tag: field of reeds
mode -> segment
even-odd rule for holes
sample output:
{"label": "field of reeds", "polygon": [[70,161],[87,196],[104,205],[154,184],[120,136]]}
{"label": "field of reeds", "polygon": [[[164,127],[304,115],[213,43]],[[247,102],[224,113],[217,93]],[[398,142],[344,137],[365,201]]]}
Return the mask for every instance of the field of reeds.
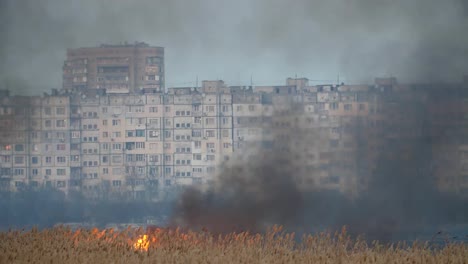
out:
{"label": "field of reeds", "polygon": [[325,233],[314,235],[305,235],[298,239],[294,234],[283,232],[281,227],[274,227],[264,234],[235,233],[216,236],[203,231],[197,232],[185,231],[178,229],[128,229],[121,231],[110,229],[99,230],[95,228],[90,230],[84,229],[73,230],[63,227],[48,229],[16,230],[0,233],[0,263],[468,263],[468,244],[454,243],[438,247],[431,246],[427,243],[423,243],[383,245],[376,242],[372,243],[351,239],[344,228],[340,233],[331,234]]}

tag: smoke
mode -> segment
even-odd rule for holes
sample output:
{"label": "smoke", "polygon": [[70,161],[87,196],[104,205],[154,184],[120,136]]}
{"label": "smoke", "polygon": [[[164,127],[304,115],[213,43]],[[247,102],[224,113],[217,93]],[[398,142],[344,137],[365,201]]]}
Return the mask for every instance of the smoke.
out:
{"label": "smoke", "polygon": [[15,193],[5,192],[0,192],[0,208],[3,212],[0,216],[0,231],[15,228],[29,228],[33,226],[41,228],[50,228],[58,224],[71,223],[75,223],[103,228],[110,224],[143,224],[147,219],[159,221],[160,226],[164,224],[164,216],[171,214],[172,203],[170,198],[165,201],[156,202],[147,200],[132,200],[123,198],[103,199],[98,199],[94,200],[83,197],[80,193],[73,191],[66,196],[62,191],[44,188],[32,190],[25,189]]}
{"label": "smoke", "polygon": [[[222,179],[206,192],[202,192],[194,188],[190,188],[182,194],[180,207],[176,209],[178,214],[173,224],[188,225],[192,227],[208,227],[212,232],[242,231],[247,230],[260,232],[265,222],[274,223],[287,223],[303,211],[303,197],[292,177],[289,167],[291,161],[280,155],[265,153],[260,154],[264,156],[246,163],[235,164],[224,169],[222,175]],[[276,167],[272,164],[283,164]]]}
{"label": "smoke", "polygon": [[2,0],[0,12],[2,41],[0,45],[0,83],[11,88],[17,94],[39,94],[50,89],[61,87],[61,69],[65,56],[66,49],[110,43],[141,41],[166,48],[166,77],[168,86],[181,86],[194,85],[197,76],[201,79],[222,79],[233,85],[249,83],[251,74],[255,84],[268,84],[277,83],[285,76],[306,76],[314,80],[335,80],[337,75],[348,83],[368,81],[375,76],[394,75],[405,81],[438,80],[458,80],[467,70],[468,42],[465,32],[467,25],[467,5],[465,0],[438,1],[434,0],[390,1],[350,0],[313,1],[306,0],[284,1],[280,0],[232,1],[197,0],[193,1],[161,1],[143,0],[135,1],[113,0],[67,2],[56,0],[22,1]]}
{"label": "smoke", "polygon": [[[456,136],[442,137],[434,133],[438,118],[429,109],[440,97],[426,86],[426,92],[370,92],[369,96],[380,96],[378,100],[383,122],[376,127],[370,126],[372,117],[341,117],[341,138],[353,142],[353,147],[331,149],[328,145],[329,130],[319,126],[310,126],[306,120],[310,114],[302,112],[293,106],[283,115],[279,112],[274,114],[272,124],[263,128],[274,135],[274,147],[249,149],[240,151],[241,158],[225,165],[213,184],[199,188],[188,188],[180,198],[173,214],[173,223],[179,225],[197,229],[205,228],[216,233],[243,231],[261,232],[271,224],[283,224],[289,231],[312,232],[325,229],[338,230],[345,224],[353,235],[363,235],[370,240],[390,241],[420,237],[425,230],[435,234],[442,225],[468,224],[468,212],[466,196],[443,190],[439,180],[451,179],[450,165],[440,165],[447,172],[442,175],[435,173],[437,165],[442,162],[441,156],[450,156],[457,151],[461,138]],[[327,154],[330,163],[315,162],[313,166],[309,166],[310,153]],[[444,125],[442,129],[456,135],[463,128]],[[332,174],[325,178],[317,168],[328,165]],[[445,124],[456,123],[454,117],[447,117]],[[334,178],[338,178],[340,183],[329,189]],[[273,124],[287,122],[286,127]],[[429,95],[429,101],[424,101],[424,94]],[[452,98],[452,104],[456,104],[456,99]],[[281,135],[290,135],[286,139]]]}

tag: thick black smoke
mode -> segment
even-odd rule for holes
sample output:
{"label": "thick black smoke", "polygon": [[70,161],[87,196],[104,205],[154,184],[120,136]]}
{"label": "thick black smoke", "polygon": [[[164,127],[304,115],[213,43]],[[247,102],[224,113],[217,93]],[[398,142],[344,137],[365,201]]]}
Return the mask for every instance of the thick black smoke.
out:
{"label": "thick black smoke", "polygon": [[[271,224],[282,224],[292,231],[308,232],[326,229],[337,230],[346,224],[352,234],[385,241],[400,239],[428,238],[428,233],[435,234],[442,225],[468,224],[468,213],[466,188],[461,194],[443,190],[435,171],[443,156],[453,152],[441,150],[440,146],[457,148],[463,138],[460,133],[464,128],[445,125],[440,127],[451,135],[435,133],[438,119],[429,110],[440,98],[440,94],[430,92],[428,85],[424,93],[402,92],[383,93],[374,91],[369,93],[380,96],[379,106],[383,116],[379,128],[373,129],[368,125],[370,118],[356,118],[346,127],[356,145],[352,153],[339,150],[334,153],[334,157],[347,156],[353,160],[356,167],[348,169],[358,171],[357,181],[362,183],[363,189],[357,183],[355,193],[343,192],[310,186],[305,187],[305,178],[320,179],[318,172],[306,167],[301,161],[309,157],[307,151],[312,149],[319,150],[327,140],[320,136],[320,128],[306,128],[298,122],[304,114],[294,112],[286,119],[291,121],[290,128],[272,126],[266,127],[271,133],[280,135],[286,132],[291,138],[285,142],[277,140],[274,149],[257,148],[252,156],[242,153],[248,160],[233,162],[221,171],[213,184],[203,188],[190,188],[182,195],[174,212],[173,220],[176,224],[193,228],[206,228],[214,232],[228,232],[241,230],[262,231]],[[377,151],[369,148],[373,139],[380,137]],[[456,124],[455,116],[448,116],[444,124]],[[454,177],[448,173],[451,167],[444,164],[447,174],[442,179]],[[372,150],[377,158],[373,160],[367,158]],[[330,162],[335,165],[341,163],[338,157]],[[424,101],[424,94],[429,94],[428,101]],[[375,130],[380,130],[380,134],[372,135]],[[452,104],[458,100],[452,95]],[[354,181],[348,181],[350,189]],[[346,181],[347,176],[338,174]]]}
{"label": "thick black smoke", "polygon": [[272,153],[257,153],[263,156],[244,163],[236,164],[224,168],[221,180],[204,192],[191,188],[184,192],[181,197],[181,202],[176,210],[176,218],[174,224],[188,225],[190,227],[205,227],[214,232],[245,231],[261,231],[265,223],[288,223],[303,212],[304,208],[303,195],[296,184],[291,174],[291,160],[283,156]]}

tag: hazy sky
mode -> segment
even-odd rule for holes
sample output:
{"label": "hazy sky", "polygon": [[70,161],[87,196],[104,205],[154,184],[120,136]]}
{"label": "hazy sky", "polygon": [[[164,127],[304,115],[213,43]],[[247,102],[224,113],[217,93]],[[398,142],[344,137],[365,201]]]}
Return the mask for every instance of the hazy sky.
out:
{"label": "hazy sky", "polygon": [[193,86],[196,79],[224,79],[229,85],[248,84],[252,75],[254,84],[283,84],[286,77],[304,76],[322,83],[330,82],[340,76],[341,80],[350,83],[371,81],[376,76],[395,76],[405,81],[435,80],[459,81],[464,73],[468,73],[468,5],[466,0],[349,0],[235,0],[88,0],[74,1],[52,0],[0,0],[0,84],[15,87],[14,94],[38,94],[61,86],[61,71],[67,48],[73,48],[110,43],[144,41],[152,45],[165,47],[167,86]]}

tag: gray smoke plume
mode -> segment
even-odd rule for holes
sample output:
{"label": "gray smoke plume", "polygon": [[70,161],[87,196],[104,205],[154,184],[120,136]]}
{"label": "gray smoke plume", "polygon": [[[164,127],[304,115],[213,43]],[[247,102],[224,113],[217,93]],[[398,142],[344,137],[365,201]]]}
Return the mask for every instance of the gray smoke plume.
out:
{"label": "gray smoke plume", "polygon": [[[440,137],[433,132],[435,116],[427,109],[439,99],[437,93],[429,93],[430,102],[423,102],[413,97],[409,101],[402,92],[380,94],[383,101],[392,98],[393,107],[387,106],[381,109],[385,122],[380,129],[384,132],[377,136],[384,138],[375,153],[378,158],[374,161],[368,159],[369,145],[373,138],[367,119],[355,118],[346,128],[356,146],[351,151],[343,149],[333,152],[332,167],[340,164],[340,157],[352,159],[357,167],[346,169],[358,171],[358,183],[362,181],[365,188],[361,188],[345,176],[346,170],[338,174],[349,188],[357,187],[358,194],[349,193],[347,187],[342,192],[312,185],[307,186],[307,179],[320,179],[319,172],[306,166],[302,161],[309,158],[308,150],[318,152],[328,141],[319,128],[306,128],[301,121],[304,114],[290,111],[291,115],[285,119],[291,123],[287,128],[272,125],[264,128],[274,134],[288,134],[290,139],[276,141],[274,149],[257,148],[250,156],[248,151],[240,151],[247,158],[225,166],[216,178],[214,183],[203,188],[189,188],[180,198],[174,211],[173,224],[197,229],[204,228],[216,233],[243,231],[261,232],[271,224],[282,224],[290,231],[311,232],[325,229],[338,230],[345,224],[353,235],[363,235],[370,240],[393,241],[399,239],[412,239],[421,235],[422,229],[436,234],[440,225],[468,224],[467,195],[443,191],[434,173],[435,165],[441,161],[440,157],[450,153],[438,150],[437,146],[446,146],[446,140],[461,140],[460,136]],[[441,128],[455,135],[462,131],[461,127],[450,127],[446,125]],[[448,117],[447,122],[453,124],[456,117]]]}
{"label": "gray smoke plume", "polygon": [[57,0],[2,0],[0,12],[2,40],[0,44],[0,83],[11,88],[17,94],[39,94],[50,89],[61,87],[61,69],[67,48],[94,46],[107,42],[112,43],[143,41],[166,48],[166,77],[168,86],[194,86],[197,74],[200,79],[222,79],[232,85],[249,83],[252,74],[255,84],[272,84],[282,82],[283,76],[306,76],[313,80],[336,80],[337,75],[348,83],[368,81],[375,76],[396,76],[405,81],[442,80],[458,80],[467,70],[468,38],[465,33],[467,26],[467,5],[465,0],[398,0],[394,1],[376,0],[332,0],[328,1],[310,0],[285,1],[281,0],[231,1],[199,0],[185,1],[139,0],[135,1],[115,0],[86,0],[70,2]]}

